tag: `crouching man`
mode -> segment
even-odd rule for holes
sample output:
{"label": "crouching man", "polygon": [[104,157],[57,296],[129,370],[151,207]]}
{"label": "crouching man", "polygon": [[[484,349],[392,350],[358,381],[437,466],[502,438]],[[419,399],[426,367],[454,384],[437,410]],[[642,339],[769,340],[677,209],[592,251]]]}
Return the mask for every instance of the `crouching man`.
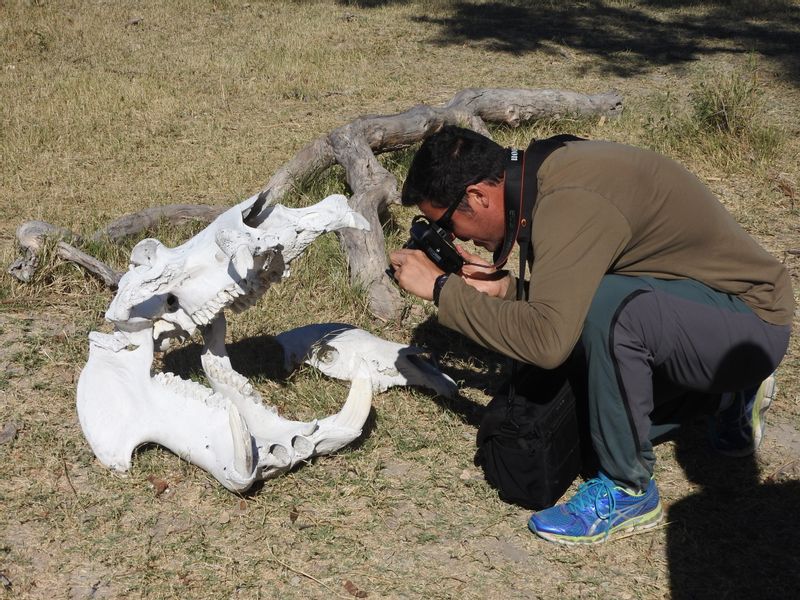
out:
{"label": "crouching man", "polygon": [[[764,415],[774,393],[773,373],[787,350],[794,304],[790,280],[785,268],[740,227],[712,193],[697,178],[675,162],[656,153],[616,143],[571,140],[547,156],[538,171],[538,195],[533,209],[529,255],[532,261],[528,300],[516,301],[514,278],[459,247],[466,264],[457,274],[445,274],[419,249],[402,249],[390,254],[394,277],[402,289],[439,305],[439,322],[486,347],[544,370],[559,367],[579,344],[587,373],[591,441],[599,460],[600,473],[582,485],[571,500],[533,514],[528,525],[536,535],[560,543],[596,543],[619,531],[653,527],[663,515],[653,472],[655,459],[652,443],[654,412],[689,412],[715,414],[711,442],[718,451],[735,457],[753,454],[763,437]],[[446,127],[425,141],[413,159],[402,193],[402,204],[415,207],[456,237],[495,252],[504,245],[506,218],[504,180],[509,151],[483,136],[462,128]]]}

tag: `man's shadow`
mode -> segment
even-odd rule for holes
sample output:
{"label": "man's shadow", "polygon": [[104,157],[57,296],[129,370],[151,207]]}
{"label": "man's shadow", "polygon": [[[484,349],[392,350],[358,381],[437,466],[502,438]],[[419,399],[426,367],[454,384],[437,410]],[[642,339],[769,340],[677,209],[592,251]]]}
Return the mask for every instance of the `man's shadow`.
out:
{"label": "man's shadow", "polygon": [[778,477],[768,475],[764,483],[760,482],[758,461],[755,456],[737,459],[719,455],[709,447],[704,424],[685,428],[676,439],[676,457],[691,482],[700,489],[669,507],[667,515],[667,555],[669,566],[671,596],[676,599],[715,598],[795,598],[800,592],[800,553],[798,546],[800,527],[797,510],[800,502],[800,480],[780,482]]}

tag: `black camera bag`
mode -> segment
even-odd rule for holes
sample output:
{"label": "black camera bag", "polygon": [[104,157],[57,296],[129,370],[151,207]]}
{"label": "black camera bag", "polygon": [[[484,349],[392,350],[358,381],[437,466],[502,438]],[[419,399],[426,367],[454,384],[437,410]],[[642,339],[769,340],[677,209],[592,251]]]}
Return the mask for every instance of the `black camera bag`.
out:
{"label": "black camera bag", "polygon": [[[587,463],[591,459],[587,420],[582,410],[587,402],[576,402],[576,391],[583,390],[582,379],[585,368],[571,368],[583,361],[571,360],[555,370],[546,370],[531,366],[522,367],[512,360],[511,378],[505,388],[489,404],[477,434],[476,464],[483,468],[487,481],[497,488],[501,499],[532,509],[539,510],[553,505],[573,482],[582,468],[581,436],[585,440],[583,446]],[[569,141],[581,141],[576,136],[560,135],[544,140],[532,142],[523,154],[512,149],[507,163],[505,183],[506,189],[507,230],[504,248],[497,253],[507,256],[514,241],[518,242],[520,265],[517,286],[517,301],[528,298],[524,283],[532,226],[531,216],[538,192],[537,171],[546,157]]]}
{"label": "black camera bag", "polygon": [[573,371],[566,364],[554,370],[546,370],[530,366],[489,403],[477,434],[476,464],[482,467],[487,481],[496,488],[502,500],[535,510],[539,510],[553,505],[574,481],[582,467],[582,445],[585,454],[588,449],[588,429],[584,411],[585,402],[579,405],[583,396],[584,383],[575,376],[580,370]]}

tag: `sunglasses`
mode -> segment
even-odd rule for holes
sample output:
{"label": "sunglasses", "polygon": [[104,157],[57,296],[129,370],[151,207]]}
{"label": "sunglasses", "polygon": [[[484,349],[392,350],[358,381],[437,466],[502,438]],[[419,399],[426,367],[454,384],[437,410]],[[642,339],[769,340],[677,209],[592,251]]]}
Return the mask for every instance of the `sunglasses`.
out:
{"label": "sunglasses", "polygon": [[453,232],[452,216],[455,211],[464,198],[457,198],[454,202],[450,204],[444,214],[436,221],[436,225],[450,233],[451,239],[454,237]]}

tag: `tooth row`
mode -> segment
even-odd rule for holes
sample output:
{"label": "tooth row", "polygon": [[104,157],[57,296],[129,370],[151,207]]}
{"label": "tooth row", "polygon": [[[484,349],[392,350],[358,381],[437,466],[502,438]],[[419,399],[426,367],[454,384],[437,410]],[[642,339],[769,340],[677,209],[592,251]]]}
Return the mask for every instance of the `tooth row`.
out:
{"label": "tooth row", "polygon": [[195,324],[199,326],[206,325],[212,321],[220,311],[232,302],[236,302],[244,293],[239,287],[234,285],[219,292],[216,297],[212,299],[201,308],[192,313],[190,317]]}
{"label": "tooth row", "polygon": [[204,402],[207,406],[225,408],[230,404],[228,400],[219,394],[196,382],[183,379],[171,373],[160,372],[153,376],[153,380],[176,394]]}
{"label": "tooth row", "polygon": [[276,409],[264,403],[259,393],[252,387],[247,378],[233,370],[227,368],[219,362],[208,360],[205,363],[207,377],[216,383],[230,387],[234,389],[245,398],[273,413],[277,413]]}
{"label": "tooth row", "polygon": [[259,299],[272,284],[281,281],[282,274],[274,270],[260,270],[257,277],[251,280],[243,280],[221,291],[205,305],[190,315],[193,322],[200,327],[211,322],[220,311],[226,307],[230,307],[234,312],[239,313],[255,305]]}

